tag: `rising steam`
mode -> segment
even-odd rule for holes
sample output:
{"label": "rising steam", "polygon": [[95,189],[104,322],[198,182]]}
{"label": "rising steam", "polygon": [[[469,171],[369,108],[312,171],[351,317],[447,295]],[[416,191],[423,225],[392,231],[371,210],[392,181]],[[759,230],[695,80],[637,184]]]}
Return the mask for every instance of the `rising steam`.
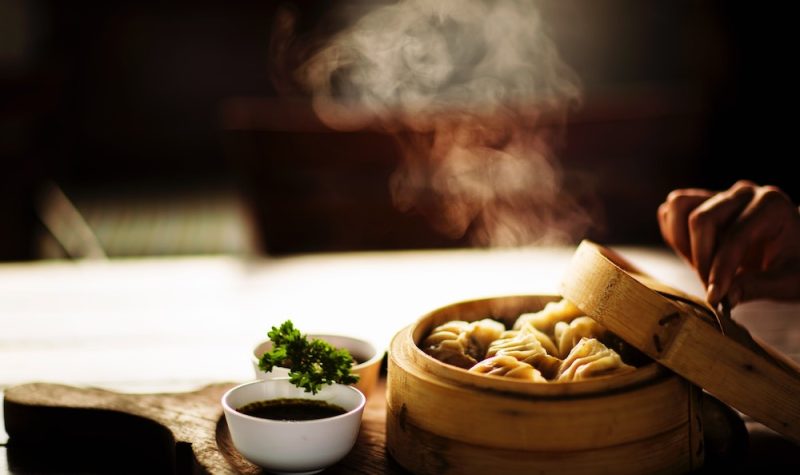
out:
{"label": "rising steam", "polygon": [[390,187],[395,205],[402,211],[422,213],[437,230],[455,239],[467,234],[474,244],[502,246],[562,242],[576,238],[587,229],[590,220],[562,188],[562,175],[551,148],[558,140],[568,110],[579,101],[580,92],[577,77],[559,57],[552,41],[545,34],[541,19],[531,0],[407,0],[375,9],[332,38],[298,70],[299,79],[312,91],[315,111],[326,124],[341,131],[377,126],[396,135],[405,160],[391,178]]}

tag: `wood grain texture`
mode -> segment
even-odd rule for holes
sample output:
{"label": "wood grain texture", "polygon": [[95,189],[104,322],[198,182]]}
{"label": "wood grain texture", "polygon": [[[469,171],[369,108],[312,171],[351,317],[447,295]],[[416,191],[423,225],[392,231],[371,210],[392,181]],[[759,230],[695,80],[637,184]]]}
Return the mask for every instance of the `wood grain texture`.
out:
{"label": "wood grain texture", "polygon": [[[390,410],[387,416],[387,445],[392,456],[415,474],[452,474],[481,475],[495,473],[579,474],[594,473],[632,474],[683,473],[692,470],[692,463],[686,438],[688,428],[684,425],[651,438],[617,446],[577,451],[523,451],[475,445],[433,434],[412,424],[405,418],[402,410],[398,413]],[[540,437],[548,437],[545,431]]]}
{"label": "wood grain texture", "polygon": [[[254,474],[263,473],[261,469],[242,458],[232,445],[220,403],[221,395],[235,384],[227,383],[208,386],[193,392],[173,394],[126,394],[91,388],[82,388],[53,384],[33,383],[8,388],[5,392],[4,405],[6,429],[12,442],[18,444],[46,444],[49,439],[54,443],[65,438],[91,440],[106,439],[122,443],[138,436],[158,439],[168,459],[168,473]],[[382,382],[375,390],[378,396],[370,398],[365,409],[358,441],[349,455],[325,473],[344,474],[350,473],[383,474],[405,473],[399,466],[387,458],[385,452],[385,415],[384,388]]]}
{"label": "wood grain texture", "polygon": [[[222,394],[234,384],[228,383],[209,386],[194,392],[175,394],[125,394],[92,388],[81,388],[56,384],[32,383],[6,389],[4,400],[5,425],[11,441],[41,440],[46,437],[95,439],[104,437],[124,439],[127,431],[144,421],[150,421],[167,430],[166,443],[171,443],[176,454],[182,444],[189,444],[200,471],[204,469],[218,473],[235,473],[217,449],[214,437],[217,423],[222,413],[220,402]],[[181,457],[175,456],[175,471],[188,470]],[[129,419],[124,419],[119,416],[124,414]]]}
{"label": "wood grain texture", "polygon": [[684,303],[679,304],[660,294],[632,276],[626,263],[593,243],[584,242],[578,248],[562,285],[562,294],[585,312],[631,344],[669,368],[710,392],[721,400],[800,444],[800,374],[786,358],[777,359],[771,356],[774,350],[761,348],[742,328],[724,335],[711,325],[687,310]]}

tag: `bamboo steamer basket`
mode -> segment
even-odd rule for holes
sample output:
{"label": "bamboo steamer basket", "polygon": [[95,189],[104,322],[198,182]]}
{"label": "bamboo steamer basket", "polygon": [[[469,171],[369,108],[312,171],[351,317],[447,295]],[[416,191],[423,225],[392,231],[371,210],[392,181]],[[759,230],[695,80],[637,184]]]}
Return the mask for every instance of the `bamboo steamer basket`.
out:
{"label": "bamboo steamer basket", "polygon": [[[701,302],[649,278],[606,249],[586,241],[578,248],[562,285],[561,293],[586,313],[659,363],[649,363],[629,373],[569,383],[532,383],[479,374],[439,362],[422,351],[418,346],[434,327],[450,320],[472,321],[490,317],[504,322],[508,328],[521,313],[536,311],[562,297],[537,295],[499,297],[456,303],[431,312],[398,333],[390,344],[387,384],[387,448],[392,457],[409,471],[422,474],[551,473],[682,473],[703,466],[703,424],[700,405],[702,386],[724,401],[798,442],[800,379],[796,366],[764,349],[730,322],[724,322],[725,335],[721,334],[715,313]],[[719,354],[734,358],[729,373],[720,374]],[[743,375],[758,375],[753,379],[736,379]]]}
{"label": "bamboo steamer basket", "polygon": [[433,311],[397,334],[390,345],[387,385],[387,446],[390,453],[401,465],[415,473],[435,474],[538,473],[647,473],[688,471],[702,464],[702,426],[693,423],[699,410],[697,393],[691,384],[652,363],[627,374],[570,383],[534,383],[477,374],[440,362],[421,351],[418,346],[432,328],[450,320],[474,321],[490,316],[510,326],[519,314],[538,310],[560,297],[531,295],[502,297],[458,303]]}

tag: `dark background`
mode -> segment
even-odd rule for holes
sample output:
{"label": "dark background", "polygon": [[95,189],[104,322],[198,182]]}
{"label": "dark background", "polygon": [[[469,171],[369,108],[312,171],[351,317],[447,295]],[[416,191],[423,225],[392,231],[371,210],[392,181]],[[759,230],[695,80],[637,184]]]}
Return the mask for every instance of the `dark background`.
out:
{"label": "dark background", "polygon": [[[179,199],[182,190],[230,189],[244,197],[255,221],[261,251],[277,254],[314,251],[440,247],[466,244],[435,235],[420,218],[392,210],[386,180],[398,158],[392,139],[375,133],[332,133],[314,121],[302,96],[276,103],[269,52],[270,31],[277,2],[173,1],[169,2],[6,0],[0,3],[0,261],[38,258],[33,237],[42,231],[33,205],[44,180],[53,179],[70,197],[90,194],[102,203],[104,193],[122,189],[142,198],[170,189],[169,199]],[[682,187],[726,188],[740,177],[780,186],[798,202],[798,183],[793,172],[797,94],[792,17],[786,12],[753,3],[679,0],[556,0],[540,2],[544,20],[565,59],[583,80],[585,98],[582,107],[571,115],[561,159],[568,187],[573,187],[596,219],[587,236],[608,243],[660,243],[655,214],[657,206],[671,189]],[[331,1],[295,2],[302,34],[330,30]]]}

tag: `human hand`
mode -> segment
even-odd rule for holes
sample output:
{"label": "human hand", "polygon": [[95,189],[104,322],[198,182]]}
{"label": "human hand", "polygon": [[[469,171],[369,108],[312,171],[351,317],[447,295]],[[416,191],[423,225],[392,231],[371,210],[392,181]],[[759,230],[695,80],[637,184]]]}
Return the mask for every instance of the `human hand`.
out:
{"label": "human hand", "polygon": [[782,191],[773,186],[759,186],[749,181],[740,181],[727,190],[719,193],[700,189],[685,189],[672,191],[658,210],[659,223],[664,240],[694,267],[706,287],[708,302],[715,307],[726,295],[732,306],[744,301],[757,299],[800,300],[800,211]]}

